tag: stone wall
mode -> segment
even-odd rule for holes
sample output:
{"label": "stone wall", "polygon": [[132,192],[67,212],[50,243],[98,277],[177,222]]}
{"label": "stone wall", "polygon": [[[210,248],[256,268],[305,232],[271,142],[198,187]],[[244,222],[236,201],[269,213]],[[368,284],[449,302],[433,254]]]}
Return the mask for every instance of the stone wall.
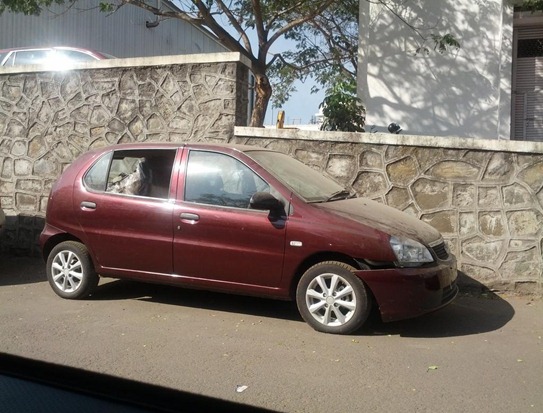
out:
{"label": "stone wall", "polygon": [[397,208],[417,217],[438,229],[457,258],[460,270],[468,276],[490,288],[540,293],[543,279],[543,143],[530,142],[492,141],[485,140],[380,134],[334,133],[246,128],[236,128],[235,142],[251,144],[272,148],[288,153],[348,186],[352,186],[361,196],[368,197]]}
{"label": "stone wall", "polygon": [[82,153],[89,149],[118,143],[140,141],[226,141],[232,136],[234,125],[247,125],[248,103],[248,65],[242,61],[238,53],[225,53],[151,58],[110,60],[85,64],[83,69],[60,72],[45,71],[37,72],[35,67],[0,68],[0,202],[7,215],[6,228],[0,239],[0,253],[37,253],[36,239],[43,226],[48,194],[52,184],[66,166]]}

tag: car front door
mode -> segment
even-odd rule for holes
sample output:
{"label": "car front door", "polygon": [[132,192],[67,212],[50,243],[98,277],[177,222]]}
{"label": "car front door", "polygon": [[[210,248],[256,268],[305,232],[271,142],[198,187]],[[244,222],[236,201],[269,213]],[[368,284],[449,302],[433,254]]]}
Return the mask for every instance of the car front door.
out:
{"label": "car front door", "polygon": [[173,232],[172,225],[173,197],[170,193],[170,183],[176,150],[126,150],[112,152],[98,160],[88,172],[77,181],[84,183],[74,191],[74,207],[78,213],[79,221],[86,234],[87,243],[103,273],[126,274],[135,277],[147,278],[153,274],[172,274],[172,250]]}
{"label": "car front door", "polygon": [[281,279],[285,245],[286,221],[279,224],[270,221],[269,212],[249,209],[249,200],[256,191],[270,191],[270,186],[244,163],[230,155],[222,153],[192,149],[186,155],[186,166],[184,178],[179,180],[178,200],[174,210],[174,273],[180,276],[193,278],[196,283],[227,288],[258,286],[277,288]]}

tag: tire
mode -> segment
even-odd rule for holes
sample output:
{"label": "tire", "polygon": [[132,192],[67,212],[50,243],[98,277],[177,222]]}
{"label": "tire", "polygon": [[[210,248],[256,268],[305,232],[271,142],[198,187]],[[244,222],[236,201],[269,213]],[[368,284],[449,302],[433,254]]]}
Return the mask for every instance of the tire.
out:
{"label": "tire", "polygon": [[95,271],[87,249],[82,243],[71,241],[65,241],[54,247],[50,253],[47,260],[47,277],[50,284],[55,293],[61,297],[69,299],[78,299],[83,298],[91,294],[98,284],[99,278]]}
{"label": "tire", "polygon": [[298,283],[296,294],[297,305],[302,318],[312,327],[319,332],[338,334],[348,334],[357,330],[364,324],[368,317],[371,309],[370,301],[364,283],[352,273],[356,269],[342,262],[328,261],[314,265],[305,272]]}

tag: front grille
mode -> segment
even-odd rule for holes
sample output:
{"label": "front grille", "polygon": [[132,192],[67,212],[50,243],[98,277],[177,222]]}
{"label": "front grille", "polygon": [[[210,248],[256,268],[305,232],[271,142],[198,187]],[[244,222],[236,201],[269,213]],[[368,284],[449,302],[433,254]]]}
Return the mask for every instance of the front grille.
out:
{"label": "front grille", "polygon": [[432,248],[435,254],[439,259],[443,260],[447,260],[449,257],[448,251],[447,250],[445,246],[445,243],[442,243]]}

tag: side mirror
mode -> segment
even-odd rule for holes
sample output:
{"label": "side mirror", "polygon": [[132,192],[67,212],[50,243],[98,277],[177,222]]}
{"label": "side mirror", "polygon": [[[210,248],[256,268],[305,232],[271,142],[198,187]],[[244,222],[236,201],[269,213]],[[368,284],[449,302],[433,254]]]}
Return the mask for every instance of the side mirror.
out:
{"label": "side mirror", "polygon": [[268,210],[273,213],[277,213],[279,211],[283,211],[284,207],[283,203],[268,192],[257,192],[250,198],[250,206],[252,209],[263,210]]}

